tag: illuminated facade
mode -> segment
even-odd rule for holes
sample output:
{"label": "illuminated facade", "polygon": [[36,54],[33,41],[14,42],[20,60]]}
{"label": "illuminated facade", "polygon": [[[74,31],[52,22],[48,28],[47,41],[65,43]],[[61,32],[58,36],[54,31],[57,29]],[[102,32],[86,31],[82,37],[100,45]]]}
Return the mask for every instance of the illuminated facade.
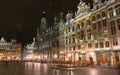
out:
{"label": "illuminated facade", "polygon": [[[120,63],[120,1],[118,0],[103,0],[105,1],[99,0],[93,0],[93,8],[91,9],[89,4],[87,4],[81,0],[77,7],[78,7],[78,11],[74,14],[74,17],[72,12],[68,12],[68,13],[66,16],[66,20],[65,22],[63,18],[60,18],[58,22],[56,22],[57,25],[55,26],[54,24],[53,28],[47,29],[43,31],[38,31],[39,34],[37,35],[38,39],[37,37],[38,40],[36,44],[39,50],[43,51],[42,55],[46,55],[51,57],[52,54],[53,56],[56,50],[56,53],[59,53],[58,58],[59,56],[59,60],[65,61],[66,60],[70,60],[74,62],[78,61],[85,62],[89,61],[89,62],[100,65],[116,65],[119,61]],[[58,42],[57,47],[56,45],[53,51],[52,47],[53,49],[53,45],[50,43],[53,43],[53,39],[55,42],[55,40],[60,42]],[[59,31],[59,36],[58,35],[54,37],[54,33],[55,31]],[[58,29],[53,32],[54,29],[57,26]],[[47,35],[51,36],[50,39]],[[48,48],[43,48],[43,47],[47,47]],[[59,40],[58,40],[58,36],[59,38]]]}
{"label": "illuminated facade", "polygon": [[[46,19],[44,16],[41,20],[41,23],[40,28],[37,29],[37,35],[36,39],[37,37],[35,48],[36,46],[35,54],[38,56],[40,56],[40,60],[39,58],[38,60],[46,62],[47,61],[51,61],[58,58],[58,52],[59,54],[58,50],[59,52],[58,48],[59,49],[58,45],[59,47],[59,43],[58,34],[59,36],[58,31],[58,25],[56,16],[54,19],[54,24],[50,26],[47,25]],[[43,27],[45,28],[42,28]]]}
{"label": "illuminated facade", "polygon": [[35,48],[36,50],[35,45],[35,38],[33,38],[33,42],[30,44],[26,44],[28,45],[24,48],[23,55],[23,60],[26,61],[32,61],[37,59],[38,57],[34,54]]}
{"label": "illuminated facade", "polygon": [[[99,0],[95,0],[93,4],[93,9],[90,9],[90,6],[85,3],[86,2],[81,1],[78,5],[78,10],[76,14],[75,12],[75,19],[72,19],[72,13],[68,13],[66,16],[66,23],[64,23],[59,27],[60,31],[60,39],[59,39],[61,43],[59,47],[60,49],[59,48],[61,54],[59,55],[62,57],[60,58],[65,60],[66,59],[68,60],[85,62],[87,61],[94,62],[94,64],[99,64],[97,65],[103,64],[114,65],[118,63],[116,62],[120,62],[120,58],[119,54],[120,48],[120,33],[119,35],[120,29],[120,1],[118,0],[107,0],[103,1]],[[62,55],[63,53],[63,56],[61,56]]]}
{"label": "illuminated facade", "polygon": [[4,38],[1,38],[0,43],[0,59],[1,61],[8,60],[6,61],[15,60],[21,60],[21,44],[17,43],[16,44],[16,40],[12,40],[11,42],[7,42]]}

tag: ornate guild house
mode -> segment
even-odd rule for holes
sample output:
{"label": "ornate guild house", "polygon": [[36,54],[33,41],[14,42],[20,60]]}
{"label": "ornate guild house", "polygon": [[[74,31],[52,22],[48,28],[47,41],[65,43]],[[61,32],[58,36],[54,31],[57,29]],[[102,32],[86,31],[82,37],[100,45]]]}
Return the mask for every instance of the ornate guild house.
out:
{"label": "ornate guild house", "polygon": [[39,55],[41,56],[41,60],[48,61],[58,60],[61,61],[67,61],[69,60],[73,62],[79,61],[82,62],[94,62],[94,64],[101,65],[116,65],[119,61],[120,63],[120,0],[93,0],[93,8],[90,7],[90,4],[87,4],[81,0],[79,1],[81,2],[77,5],[78,11],[73,14],[71,11],[67,13],[65,19],[63,16],[63,12],[62,14],[61,12],[59,16],[55,16],[53,25],[49,26],[48,27],[46,19],[44,16],[41,20],[41,23],[40,28],[37,29],[37,40],[35,45],[36,49],[35,52]]}

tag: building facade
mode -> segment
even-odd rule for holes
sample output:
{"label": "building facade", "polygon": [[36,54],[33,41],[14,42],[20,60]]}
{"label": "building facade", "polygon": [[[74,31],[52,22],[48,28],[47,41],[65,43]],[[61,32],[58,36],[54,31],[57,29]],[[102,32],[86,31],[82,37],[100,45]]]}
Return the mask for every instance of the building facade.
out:
{"label": "building facade", "polygon": [[[41,23],[40,28],[37,29],[37,35],[36,39],[37,37],[35,48],[36,46],[35,54],[39,56],[40,56],[40,60],[39,58],[38,61],[46,62],[50,61],[55,60],[58,58],[59,50],[59,36],[58,38],[59,33],[58,30],[59,32],[58,26],[59,28],[58,23],[58,21],[56,15],[54,19],[54,24],[50,26],[47,25],[46,19],[44,16],[41,20]],[[47,26],[42,26],[42,25],[46,25]],[[43,27],[45,28],[42,28]]]}
{"label": "building facade", "polygon": [[0,61],[6,61],[17,60],[21,60],[21,48],[22,48],[20,43],[17,43],[16,40],[12,40],[11,42],[7,42],[4,38],[1,38],[0,43]]}
{"label": "building facade", "polygon": [[[76,14],[75,15],[75,20],[72,22],[68,24],[68,19],[64,25],[64,47],[65,45],[64,51],[67,53],[65,57],[66,57],[67,61],[68,59],[74,61],[80,61],[82,62],[87,61],[94,62],[94,63],[99,65],[102,64],[114,65],[118,63],[116,62],[119,62],[119,52],[120,48],[119,43],[119,18],[120,16],[119,11],[120,11],[119,7],[120,1],[116,0],[104,0],[106,1],[99,0],[95,0],[93,4],[93,9],[90,9],[90,5],[85,3],[86,2],[81,1],[78,5],[78,10]],[[68,17],[68,14],[67,15]]]}
{"label": "building facade", "polygon": [[[92,10],[89,4],[87,4],[81,0],[77,7],[78,7],[78,9],[76,13],[74,15],[72,12],[68,12],[68,14],[66,16],[65,20],[62,18],[58,19],[60,20],[54,23],[57,23],[53,27],[49,29],[49,28],[44,31],[37,30],[39,34],[37,36],[38,42],[37,40],[36,44],[38,48],[38,51],[41,51],[43,55],[47,55],[51,60],[51,55],[54,55],[54,53],[59,53],[55,55],[60,58],[59,59],[59,60],[64,61],[68,61],[77,62],[75,61],[85,62],[90,61],[88,62],[100,65],[116,65],[119,61],[120,63],[120,1],[118,0],[93,0],[93,6]],[[54,41],[58,41],[58,42],[57,46],[53,47],[53,43]],[[57,35],[58,34],[60,35],[55,36],[55,31]],[[55,29],[56,27],[57,25],[57,30]]]}

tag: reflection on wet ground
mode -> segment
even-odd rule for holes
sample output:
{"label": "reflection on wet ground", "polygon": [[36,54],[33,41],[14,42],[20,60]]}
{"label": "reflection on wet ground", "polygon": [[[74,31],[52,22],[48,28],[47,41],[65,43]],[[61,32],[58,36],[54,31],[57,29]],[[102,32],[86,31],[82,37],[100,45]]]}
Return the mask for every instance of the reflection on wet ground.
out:
{"label": "reflection on wet ground", "polygon": [[59,69],[49,68],[47,64],[36,63],[32,62],[25,62],[27,63],[23,62],[22,63],[18,62],[12,62],[6,63],[0,62],[0,75],[117,75],[117,71],[113,69],[106,69],[90,68],[81,67],[83,68],[77,68],[71,71],[72,70],[63,69]]}

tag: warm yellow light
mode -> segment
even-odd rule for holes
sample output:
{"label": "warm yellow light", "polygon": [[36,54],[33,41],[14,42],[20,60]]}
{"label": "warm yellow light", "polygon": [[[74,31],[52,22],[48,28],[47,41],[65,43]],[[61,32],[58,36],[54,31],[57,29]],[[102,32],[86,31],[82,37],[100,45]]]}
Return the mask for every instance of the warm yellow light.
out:
{"label": "warm yellow light", "polygon": [[71,57],[71,54],[68,54],[68,57]]}
{"label": "warm yellow light", "polygon": [[38,56],[38,60],[39,59],[42,57]]}
{"label": "warm yellow light", "polygon": [[47,58],[47,55],[43,56],[46,58]]}
{"label": "warm yellow light", "polygon": [[17,61],[19,58],[20,57],[16,57]]}
{"label": "warm yellow light", "polygon": [[35,59],[37,59],[37,56],[35,56]]}
{"label": "warm yellow light", "polygon": [[66,58],[66,61],[70,60],[68,59],[70,58]]}
{"label": "warm yellow light", "polygon": [[10,60],[10,57],[7,57],[8,60]]}
{"label": "warm yellow light", "polygon": [[57,55],[54,55],[55,58],[57,58]]}

